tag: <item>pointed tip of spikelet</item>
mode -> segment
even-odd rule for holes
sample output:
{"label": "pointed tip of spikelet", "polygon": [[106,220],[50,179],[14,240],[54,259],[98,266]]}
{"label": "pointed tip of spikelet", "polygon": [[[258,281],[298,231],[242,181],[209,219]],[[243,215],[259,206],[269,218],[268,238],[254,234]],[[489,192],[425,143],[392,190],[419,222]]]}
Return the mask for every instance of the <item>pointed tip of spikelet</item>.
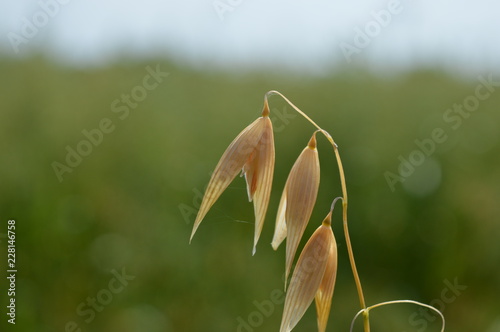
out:
{"label": "pointed tip of spikelet", "polygon": [[192,241],[196,232],[196,229],[198,228],[194,229],[193,230],[190,236],[189,240],[189,244],[191,244]]}
{"label": "pointed tip of spikelet", "polygon": [[193,229],[189,239],[189,244],[191,244],[193,238],[196,231],[196,230],[194,227]]}
{"label": "pointed tip of spikelet", "polygon": [[327,226],[330,227],[331,225],[332,215],[332,211],[330,211],[323,221],[322,224],[323,226]]}
{"label": "pointed tip of spikelet", "polygon": [[267,98],[265,98],[264,103],[262,114],[263,117],[268,117],[270,115],[270,111],[268,103]]}
{"label": "pointed tip of spikelet", "polygon": [[312,136],[308,144],[308,147],[311,149],[316,149],[317,142],[316,139],[316,135],[317,131],[315,131]]}
{"label": "pointed tip of spikelet", "polygon": [[256,249],[258,241],[259,240],[258,237],[254,237],[254,239],[252,251],[252,256],[254,256],[256,252]]}

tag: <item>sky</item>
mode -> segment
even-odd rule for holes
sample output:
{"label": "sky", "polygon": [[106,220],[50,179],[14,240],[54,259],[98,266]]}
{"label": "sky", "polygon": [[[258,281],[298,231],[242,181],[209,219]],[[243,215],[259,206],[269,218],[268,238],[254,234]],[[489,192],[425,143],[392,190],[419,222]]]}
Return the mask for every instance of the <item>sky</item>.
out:
{"label": "sky", "polygon": [[0,0],[0,53],[11,57],[22,58],[41,51],[57,61],[76,66],[96,66],[105,65],[119,58],[145,58],[157,56],[166,56],[196,67],[208,66],[238,68],[268,67],[315,73],[361,65],[375,70],[404,69],[417,66],[442,68],[447,71],[475,75],[485,72],[499,71],[500,65],[500,2],[496,0],[456,1],[406,0],[313,1],[215,0],[194,0],[176,1],[146,0],[140,1],[98,0]]}

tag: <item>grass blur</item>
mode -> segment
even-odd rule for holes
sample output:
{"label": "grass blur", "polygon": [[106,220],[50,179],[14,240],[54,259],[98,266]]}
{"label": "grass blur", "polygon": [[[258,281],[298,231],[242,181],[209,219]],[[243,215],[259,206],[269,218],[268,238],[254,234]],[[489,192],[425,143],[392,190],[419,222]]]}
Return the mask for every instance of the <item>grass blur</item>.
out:
{"label": "grass blur", "polygon": [[[436,71],[417,71],[383,79],[366,72],[348,72],[317,78],[263,72],[242,74],[192,70],[169,62],[123,63],[107,68],[81,70],[65,68],[36,57],[20,61],[0,60],[0,177],[1,255],[6,257],[5,238],[7,220],[16,219],[17,269],[17,318],[15,331],[71,331],[74,325],[85,331],[207,331],[278,331],[283,305],[277,304],[263,314],[255,303],[269,303],[273,290],[283,290],[284,245],[275,253],[270,246],[276,210],[288,172],[315,129],[276,96],[269,99],[276,132],[276,169],[270,207],[255,257],[251,256],[253,233],[253,209],[247,198],[243,179],[237,178],[210,211],[189,246],[188,241],[196,209],[211,172],[226,147],[240,131],[261,114],[264,92],[273,89],[280,91],[330,133],[339,145],[347,178],[351,237],[367,304],[396,299],[412,299],[436,305],[444,311],[449,331],[500,331],[500,264],[500,220],[500,148],[500,91],[495,91],[454,129],[442,118],[445,111],[474,93],[479,80],[464,81]],[[336,209],[333,225],[339,248],[339,269],[328,331],[347,331],[352,317],[359,310],[342,231],[340,209]],[[439,324],[435,316],[426,316],[409,304],[372,311],[372,331],[439,331]],[[341,194],[335,160],[327,141],[318,135],[322,177],[317,204],[303,240],[303,244],[325,217],[332,199]],[[407,160],[417,147],[414,141],[428,139],[435,128],[442,128],[448,137],[404,182],[395,183],[393,193],[384,176],[384,172],[398,173],[399,156]],[[115,128],[59,181],[52,165],[54,161],[66,165],[67,145],[73,150],[85,138],[81,131],[97,129],[102,119],[109,118]],[[148,67],[157,67],[170,74],[122,119],[112,109],[112,103],[142,84]],[[108,291],[113,272],[123,270],[135,278],[117,294]],[[316,322],[312,307],[297,326],[296,331],[314,331]],[[1,278],[1,326],[6,326],[6,278]],[[468,287],[458,295],[445,289],[455,281]],[[86,301],[98,297],[95,308]],[[1,275],[7,269],[1,258]]]}

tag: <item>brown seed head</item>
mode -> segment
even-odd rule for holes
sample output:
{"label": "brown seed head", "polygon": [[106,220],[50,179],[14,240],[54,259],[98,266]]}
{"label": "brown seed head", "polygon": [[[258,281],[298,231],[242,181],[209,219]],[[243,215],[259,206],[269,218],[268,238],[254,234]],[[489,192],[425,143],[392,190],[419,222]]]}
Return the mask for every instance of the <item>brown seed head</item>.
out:
{"label": "brown seed head", "polygon": [[[330,312],[331,305],[336,278],[337,268],[337,247],[335,239],[332,232],[333,240],[328,255],[326,267],[324,275],[317,292],[315,296],[316,309],[317,313],[318,331],[321,332],[325,332]],[[330,227],[331,225],[331,218],[332,212],[330,212],[322,223],[323,226]]]}
{"label": "brown seed head", "polygon": [[269,115],[267,101],[265,101],[263,115],[243,130],[228,147],[219,161],[212,175],[204,195],[195,221],[190,239],[190,242],[201,222],[212,206],[240,171],[245,175],[249,200],[254,202],[254,209],[256,218],[253,254],[260,235],[268,206],[272,183],[275,159],[274,141],[272,125]]}
{"label": "brown seed head", "polygon": [[318,153],[316,146],[315,132],[312,137],[307,146],[302,152],[293,166],[286,183],[279,206],[277,216],[275,232],[272,245],[275,250],[287,236],[286,251],[286,271],[285,288],[297,248],[312,213],[316,200],[319,187],[320,177],[320,169]]}
{"label": "brown seed head", "polygon": [[330,294],[333,292],[332,280],[331,276],[326,276],[336,269],[336,246],[334,237],[330,226],[322,224],[313,234],[306,244],[299,258],[291,279],[290,285],[286,296],[280,332],[290,332],[302,317],[309,306],[316,296],[317,306],[319,301],[318,322],[322,321],[320,327],[325,326],[328,318],[325,313],[329,312],[329,306],[328,301],[332,302]]}

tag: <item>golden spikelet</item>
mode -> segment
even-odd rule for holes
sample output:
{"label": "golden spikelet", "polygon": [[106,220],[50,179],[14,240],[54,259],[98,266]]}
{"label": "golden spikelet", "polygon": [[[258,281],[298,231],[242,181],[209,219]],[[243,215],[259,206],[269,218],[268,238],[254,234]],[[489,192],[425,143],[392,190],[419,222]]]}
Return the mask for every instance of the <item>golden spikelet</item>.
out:
{"label": "golden spikelet", "polygon": [[290,285],[286,296],[280,331],[281,332],[290,332],[302,317],[309,306],[315,297],[318,308],[318,323],[320,331],[324,331],[329,314],[329,310],[337,266],[336,243],[331,227],[331,211],[325,219],[322,224],[313,234],[306,244],[299,258],[291,279]]}
{"label": "golden spikelet", "polygon": [[190,242],[201,222],[212,206],[240,171],[245,175],[249,200],[254,202],[255,224],[253,254],[255,254],[256,247],[262,228],[268,206],[271,191],[275,159],[274,141],[272,123],[269,117],[269,109],[267,99],[264,104],[264,108],[260,117],[242,131],[232,142],[223,154],[212,175],[204,195],[195,221],[190,239]]}
{"label": "golden spikelet", "polygon": [[[330,253],[329,251],[325,272],[318,290],[315,296],[315,301],[317,314],[318,330],[320,332],[325,332],[330,312],[337,271],[337,246],[334,236],[333,239],[333,244],[330,248]],[[331,218],[332,212],[330,212],[325,219],[327,223],[331,224]]]}
{"label": "golden spikelet", "polygon": [[286,182],[278,210],[276,224],[275,232],[272,243],[273,248],[276,250],[285,237],[287,237],[286,250],[286,261],[285,288],[297,248],[312,213],[316,201],[320,180],[320,169],[318,153],[316,146],[316,131],[312,136],[307,146],[302,152],[294,164]]}

